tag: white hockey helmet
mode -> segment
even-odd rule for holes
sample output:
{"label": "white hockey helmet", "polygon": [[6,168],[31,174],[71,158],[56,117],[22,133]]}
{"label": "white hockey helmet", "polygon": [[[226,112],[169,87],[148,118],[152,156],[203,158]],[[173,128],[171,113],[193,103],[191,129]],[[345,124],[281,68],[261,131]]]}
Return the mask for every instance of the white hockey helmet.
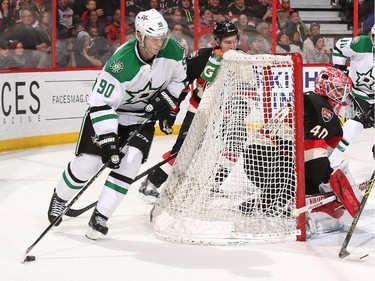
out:
{"label": "white hockey helmet", "polygon": [[135,19],[135,26],[136,32],[139,32],[141,36],[137,34],[137,38],[142,46],[144,45],[144,37],[161,38],[167,38],[169,33],[168,25],[166,21],[163,17],[158,11],[154,9],[149,9],[151,10],[142,11],[138,13]]}

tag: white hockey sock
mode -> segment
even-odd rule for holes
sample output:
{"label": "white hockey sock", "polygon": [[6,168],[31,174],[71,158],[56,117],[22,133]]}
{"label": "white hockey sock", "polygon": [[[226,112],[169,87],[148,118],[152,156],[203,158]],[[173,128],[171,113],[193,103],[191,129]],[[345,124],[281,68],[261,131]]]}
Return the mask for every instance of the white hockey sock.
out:
{"label": "white hockey sock", "polygon": [[348,147],[350,143],[354,141],[361,133],[363,129],[363,125],[360,122],[350,119],[344,123],[343,128],[343,137],[342,139],[337,146],[333,151],[329,157],[330,162],[333,169],[336,169],[340,164],[343,160],[343,154]]}

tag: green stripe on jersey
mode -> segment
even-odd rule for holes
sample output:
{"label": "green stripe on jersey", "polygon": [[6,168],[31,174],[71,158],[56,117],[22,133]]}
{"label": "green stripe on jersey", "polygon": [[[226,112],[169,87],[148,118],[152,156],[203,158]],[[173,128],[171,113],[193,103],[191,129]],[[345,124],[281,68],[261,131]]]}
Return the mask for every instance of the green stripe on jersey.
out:
{"label": "green stripe on jersey", "polygon": [[93,118],[91,120],[93,124],[106,120],[112,119],[116,119],[118,118],[116,114],[108,114],[110,115],[105,115]]}
{"label": "green stripe on jersey", "polygon": [[106,186],[120,193],[125,195],[126,193],[127,195],[128,190],[115,184],[110,182],[108,180],[105,182],[105,186]]}

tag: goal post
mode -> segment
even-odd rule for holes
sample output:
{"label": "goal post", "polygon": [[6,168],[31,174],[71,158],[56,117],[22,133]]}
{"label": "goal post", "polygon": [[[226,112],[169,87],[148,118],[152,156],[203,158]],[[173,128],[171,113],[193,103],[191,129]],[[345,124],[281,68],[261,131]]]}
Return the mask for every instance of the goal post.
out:
{"label": "goal post", "polygon": [[166,241],[194,244],[224,245],[279,242],[305,240],[305,225],[304,214],[296,218],[292,216],[292,209],[304,206],[305,202],[304,182],[302,61],[301,55],[249,55],[239,51],[228,51],[224,55],[220,69],[214,82],[206,88],[194,119],[168,179],[162,188],[160,195],[151,214],[151,223],[157,237]]}

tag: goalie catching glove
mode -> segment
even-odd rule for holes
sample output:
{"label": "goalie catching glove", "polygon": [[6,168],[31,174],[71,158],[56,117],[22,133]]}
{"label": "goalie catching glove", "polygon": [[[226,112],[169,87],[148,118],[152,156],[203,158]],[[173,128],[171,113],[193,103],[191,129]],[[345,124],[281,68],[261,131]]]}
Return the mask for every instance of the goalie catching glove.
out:
{"label": "goalie catching glove", "polygon": [[108,162],[108,167],[112,169],[117,169],[120,167],[121,159],[121,154],[119,148],[118,141],[119,139],[116,133],[107,133],[109,134],[100,135],[97,140],[97,144],[98,144],[101,150],[102,163],[107,164]]}
{"label": "goalie catching glove", "polygon": [[168,117],[171,111],[178,112],[178,102],[176,98],[167,90],[163,90],[163,91],[156,93],[150,100],[148,105],[144,108],[145,112],[152,115],[151,120],[160,120],[164,119]]}

